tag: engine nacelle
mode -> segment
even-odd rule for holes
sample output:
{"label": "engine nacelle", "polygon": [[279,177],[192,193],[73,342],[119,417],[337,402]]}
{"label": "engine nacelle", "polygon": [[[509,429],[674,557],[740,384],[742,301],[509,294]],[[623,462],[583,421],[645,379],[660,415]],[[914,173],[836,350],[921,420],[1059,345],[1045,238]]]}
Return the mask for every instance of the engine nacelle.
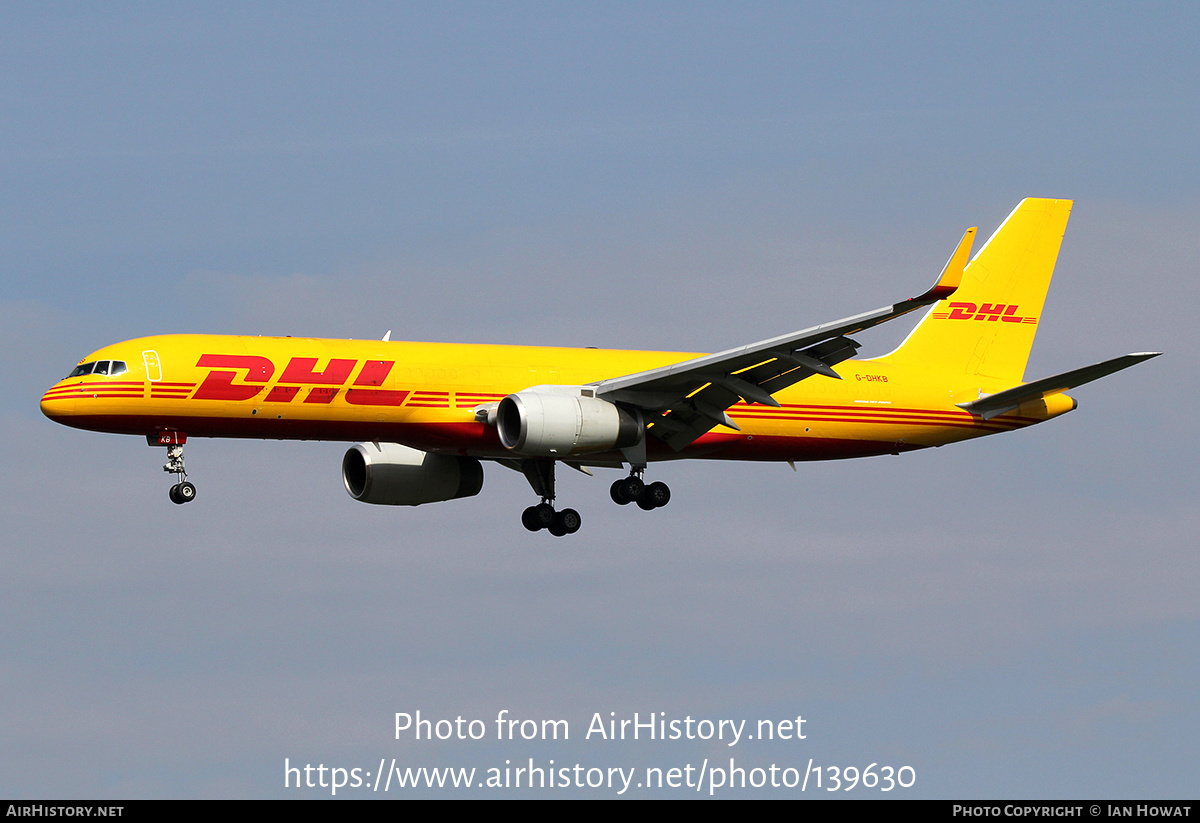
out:
{"label": "engine nacelle", "polygon": [[623,448],[637,444],[644,435],[644,427],[638,415],[607,401],[565,389],[558,391],[524,391],[506,396],[499,403],[496,414],[496,422],[501,443],[508,449],[522,455],[562,458],[577,455]]}
{"label": "engine nacelle", "polygon": [[483,469],[478,459],[434,454],[391,443],[358,443],[348,450],[343,459],[342,468],[343,481],[349,494],[357,500],[373,504],[413,506],[478,495],[483,485]]}

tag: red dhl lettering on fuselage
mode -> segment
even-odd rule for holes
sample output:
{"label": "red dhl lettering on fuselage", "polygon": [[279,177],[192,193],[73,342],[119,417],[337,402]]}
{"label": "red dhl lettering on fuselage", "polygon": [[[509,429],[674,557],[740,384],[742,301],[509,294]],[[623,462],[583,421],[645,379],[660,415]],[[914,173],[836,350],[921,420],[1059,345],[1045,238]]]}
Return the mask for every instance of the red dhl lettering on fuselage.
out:
{"label": "red dhl lettering on fuselage", "polygon": [[[275,372],[275,364],[266,357],[254,355],[205,354],[200,356],[196,366],[211,369],[191,398],[199,400],[243,401],[255,398],[265,389]],[[301,387],[312,386],[302,403],[328,404],[341,392],[359,364],[359,360],[334,358],[320,371],[315,370],[319,358],[309,357],[292,357],[274,387],[262,398],[263,402],[290,403],[299,395]],[[372,406],[401,406],[409,391],[380,389],[396,361],[367,360],[363,362],[354,379],[343,395],[346,402],[353,405]]]}
{"label": "red dhl lettering on fuselage", "polygon": [[1017,315],[1019,304],[997,304],[985,303],[978,305],[968,302],[951,302],[949,305],[950,311],[946,312],[935,311],[931,316],[935,319],[992,321],[1001,320],[1008,323],[1021,323],[1036,324],[1037,318]]}

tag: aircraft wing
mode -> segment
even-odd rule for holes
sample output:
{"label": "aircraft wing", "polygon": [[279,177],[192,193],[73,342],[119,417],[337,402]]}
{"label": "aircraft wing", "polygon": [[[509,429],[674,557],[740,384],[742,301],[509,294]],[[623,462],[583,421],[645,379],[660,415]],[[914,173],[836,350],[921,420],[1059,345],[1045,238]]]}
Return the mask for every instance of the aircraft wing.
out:
{"label": "aircraft wing", "polygon": [[1129,367],[1148,359],[1159,356],[1162,352],[1144,352],[1129,354],[1018,386],[968,402],[956,404],[961,408],[986,420],[1015,409],[1023,402],[1039,399],[1074,388]]}
{"label": "aircraft wing", "polygon": [[860,344],[847,337],[946,298],[957,289],[969,258],[976,227],[966,231],[935,284],[921,295],[876,310],[744,346],[655,369],[600,381],[595,386],[596,397],[637,407],[644,412],[648,432],[678,451],[717,425],[739,429],[725,411],[740,400],[776,407],[780,404],[770,395],[816,374],[841,379],[831,367],[853,356]]}

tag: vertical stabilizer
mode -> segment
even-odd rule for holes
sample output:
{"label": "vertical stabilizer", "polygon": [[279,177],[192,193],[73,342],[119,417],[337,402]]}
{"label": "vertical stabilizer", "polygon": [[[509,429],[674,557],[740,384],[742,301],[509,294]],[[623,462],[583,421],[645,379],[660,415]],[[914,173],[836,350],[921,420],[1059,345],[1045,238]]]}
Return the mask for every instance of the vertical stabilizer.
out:
{"label": "vertical stabilizer", "polygon": [[1072,205],[1070,200],[1028,198],[1022,201],[974,257],[964,271],[961,284],[949,298],[936,302],[900,347],[882,359],[899,364],[909,365],[951,374],[975,375],[1015,383],[1022,380]]}

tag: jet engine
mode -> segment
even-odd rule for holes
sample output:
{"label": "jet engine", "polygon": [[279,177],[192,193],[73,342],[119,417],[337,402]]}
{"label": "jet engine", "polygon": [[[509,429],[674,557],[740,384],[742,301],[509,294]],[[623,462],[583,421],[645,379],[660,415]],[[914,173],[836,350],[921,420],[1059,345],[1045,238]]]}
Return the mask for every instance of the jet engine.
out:
{"label": "jet engine", "polygon": [[358,443],[348,450],[343,459],[342,474],[347,492],[357,500],[373,504],[413,506],[478,495],[483,485],[483,469],[478,459],[435,454],[392,443]]}
{"label": "jet engine", "polygon": [[589,396],[578,393],[561,393],[542,391],[524,391],[506,396],[500,401],[495,414],[500,441],[507,449],[522,455],[561,458],[628,447],[637,444],[644,435],[644,428],[639,415],[607,401]]}

